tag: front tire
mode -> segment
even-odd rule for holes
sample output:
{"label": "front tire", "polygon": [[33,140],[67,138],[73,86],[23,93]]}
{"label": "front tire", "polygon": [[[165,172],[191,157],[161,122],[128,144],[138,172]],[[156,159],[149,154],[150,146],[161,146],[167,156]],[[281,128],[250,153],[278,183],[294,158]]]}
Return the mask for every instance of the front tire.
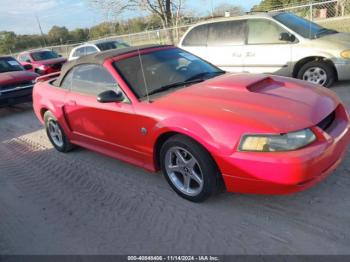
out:
{"label": "front tire", "polygon": [[175,135],[164,143],[160,151],[160,161],[161,169],[168,183],[177,194],[186,199],[195,202],[200,202],[206,199],[219,189],[220,185],[220,177],[218,169],[214,161],[208,152],[199,144],[193,140],[185,136],[179,135]]}
{"label": "front tire", "polygon": [[333,84],[336,78],[336,75],[334,70],[331,65],[323,61],[311,61],[313,62],[309,62],[302,66],[298,73],[297,77],[300,79],[310,82],[314,84],[323,85],[321,86],[329,87]]}
{"label": "front tire", "polygon": [[63,129],[62,129],[54,115],[49,111],[47,111],[44,115],[44,119],[46,131],[48,137],[50,141],[57,151],[62,152],[67,152],[71,151],[74,147],[74,145],[70,143]]}

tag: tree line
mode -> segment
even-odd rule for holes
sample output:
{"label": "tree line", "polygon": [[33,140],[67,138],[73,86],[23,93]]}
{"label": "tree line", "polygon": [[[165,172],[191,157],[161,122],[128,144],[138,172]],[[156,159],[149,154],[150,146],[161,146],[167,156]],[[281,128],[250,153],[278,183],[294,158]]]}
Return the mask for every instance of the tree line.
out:
{"label": "tree line", "polygon": [[49,30],[47,34],[39,35],[41,34],[22,35],[7,31],[0,32],[0,54],[9,54],[18,52],[27,49],[66,44],[71,44],[89,41],[90,40],[96,39],[110,35],[116,35],[140,32],[147,30],[151,30],[159,28],[162,26],[158,18],[153,16],[149,17],[144,17],[136,18],[121,22],[104,22],[90,28],[78,28],[73,30],[69,30],[63,26],[54,26]]}
{"label": "tree line", "polygon": [[[107,17],[116,17],[123,12],[133,10],[142,12],[148,12],[148,15],[117,22],[104,22],[89,28],[78,28],[70,31],[66,27],[55,25],[45,34],[40,34],[22,35],[7,31],[0,32],[0,54],[13,54],[25,50],[49,46],[79,43],[112,35],[120,35],[141,32],[148,30],[153,30],[186,24],[189,24],[200,19],[210,18],[214,16],[223,16],[227,10],[233,15],[239,15],[244,13],[240,6],[229,4],[223,4],[217,5],[206,17],[200,17],[190,10],[184,10],[184,0],[156,0],[152,1],[136,0],[123,1],[117,0],[87,0],[93,5],[105,12]],[[168,38],[172,38],[171,34]]]}

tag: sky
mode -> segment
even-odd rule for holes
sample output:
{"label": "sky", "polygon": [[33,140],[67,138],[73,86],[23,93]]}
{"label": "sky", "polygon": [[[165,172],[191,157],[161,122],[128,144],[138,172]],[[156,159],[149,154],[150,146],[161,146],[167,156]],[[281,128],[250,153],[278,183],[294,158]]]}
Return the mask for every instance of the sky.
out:
{"label": "sky", "polygon": [[[44,33],[47,33],[53,25],[64,26],[71,30],[77,28],[83,28],[90,27],[104,21],[108,20],[105,14],[100,10],[93,8],[89,0],[0,0],[0,31],[13,31],[17,34],[36,34],[40,33],[36,18],[37,15]],[[190,10],[196,14],[201,15],[209,14],[211,9],[211,5],[216,6],[222,3],[228,3],[236,5],[240,5],[247,11],[255,4],[259,3],[261,0],[246,0],[242,1],[234,0],[186,0],[185,5],[186,9]],[[130,13],[122,15],[122,18],[131,17]],[[133,17],[138,16],[134,12]]]}

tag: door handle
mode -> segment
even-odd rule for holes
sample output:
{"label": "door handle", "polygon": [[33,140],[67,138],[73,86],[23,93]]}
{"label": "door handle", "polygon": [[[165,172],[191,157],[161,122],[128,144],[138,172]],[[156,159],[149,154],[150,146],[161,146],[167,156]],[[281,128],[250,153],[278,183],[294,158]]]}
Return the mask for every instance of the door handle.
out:
{"label": "door handle", "polygon": [[76,106],[76,101],[72,100],[69,100],[67,103],[67,105],[72,106]]}

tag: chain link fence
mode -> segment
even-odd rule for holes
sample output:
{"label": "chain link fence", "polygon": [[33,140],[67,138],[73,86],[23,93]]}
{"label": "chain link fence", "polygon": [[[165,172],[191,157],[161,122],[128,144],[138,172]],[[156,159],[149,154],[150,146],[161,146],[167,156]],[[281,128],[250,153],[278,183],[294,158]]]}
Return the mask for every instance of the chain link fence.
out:
{"label": "chain link fence", "polygon": [[278,8],[268,11],[271,12],[290,12],[294,13],[299,16],[303,17],[307,19],[315,22],[323,26],[328,28],[333,29],[344,32],[350,32],[350,0],[331,0],[329,1],[325,1],[313,3],[307,3],[302,5],[294,6],[286,6],[282,8]]}
{"label": "chain link fence", "polygon": [[[110,41],[114,40],[119,41],[126,42],[130,45],[135,46],[133,45],[156,44],[167,44],[178,43],[184,34],[191,25],[185,25],[166,29],[160,29],[156,30],[146,31],[138,33],[113,36],[106,36],[97,40],[110,40]],[[71,50],[75,47],[83,43],[82,41],[81,43],[77,43],[71,44],[61,45],[46,47],[46,49],[49,49],[59,53],[65,57],[69,56]]]}
{"label": "chain link fence", "polygon": [[[325,27],[344,32],[350,32],[350,0],[328,0],[330,1],[325,1],[313,3],[307,3],[296,6],[285,6],[282,8],[274,8],[268,12],[290,12],[320,24]],[[173,43],[177,44],[183,35],[191,25],[186,25],[165,29],[161,29],[131,34],[107,36],[98,40],[114,40],[125,41],[131,45],[154,44],[172,44],[171,38],[173,39]],[[47,48],[62,54],[63,56],[68,57],[71,49],[82,43],[74,43],[76,44],[71,44],[47,47]]]}

